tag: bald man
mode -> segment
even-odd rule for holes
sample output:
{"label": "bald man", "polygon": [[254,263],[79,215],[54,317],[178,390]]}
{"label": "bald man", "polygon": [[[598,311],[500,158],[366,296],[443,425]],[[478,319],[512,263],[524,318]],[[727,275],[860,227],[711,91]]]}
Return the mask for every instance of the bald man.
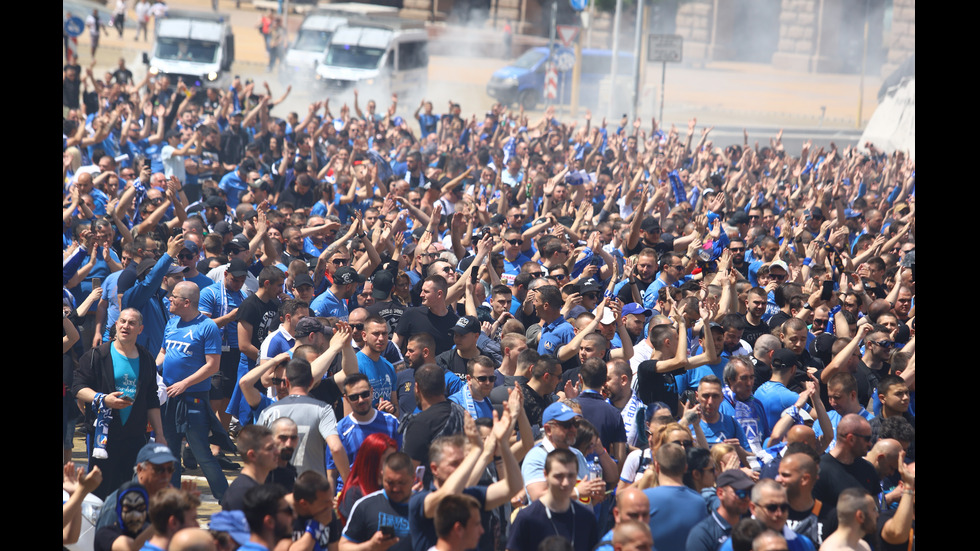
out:
{"label": "bald man", "polygon": [[863,538],[875,532],[877,528],[878,510],[877,504],[874,498],[859,488],[848,488],[841,493],[837,503],[838,528],[827,538],[822,546],[820,551],[842,551],[846,550],[861,551],[871,551],[871,547]]}
{"label": "bald man", "polygon": [[177,532],[170,541],[168,551],[218,551],[214,540],[208,531],[200,528],[184,528]]}
{"label": "bald man", "polygon": [[903,448],[901,442],[895,439],[886,438],[878,440],[869,452],[865,455],[865,459],[873,465],[881,480],[881,494],[880,498],[884,501],[883,505],[889,505],[901,499],[902,492],[898,485],[900,478],[898,474],[898,465]]}
{"label": "bald man", "polygon": [[786,435],[785,442],[778,444],[767,449],[772,454],[772,459],[764,463],[760,473],[760,478],[770,478],[775,479],[778,475],[780,463],[782,459],[786,455],[791,444],[798,443],[804,444],[818,454],[822,448],[818,448],[819,443],[813,429],[806,425],[795,425],[789,429]]}
{"label": "bald man", "polygon": [[595,551],[613,551],[615,547],[615,532],[618,527],[626,523],[637,521],[647,528],[646,532],[649,536],[650,503],[643,491],[634,487],[629,487],[617,493],[615,505],[613,509],[614,527],[601,538],[602,545]]}
{"label": "bald man", "polygon": [[806,536],[817,545],[821,543],[818,515],[824,504],[812,497],[812,491],[818,479],[817,453],[811,448],[807,448],[805,444],[796,443],[788,447],[787,452],[780,465],[776,481],[786,489],[790,508],[787,517],[787,526],[796,533]]}
{"label": "bald man", "polygon": [[820,458],[820,476],[814,488],[813,497],[823,502],[823,507],[818,517],[823,525],[822,531],[824,539],[837,528],[836,504],[841,492],[848,488],[862,488],[871,495],[877,495],[880,491],[880,478],[874,466],[864,458],[870,449],[871,428],[869,422],[858,414],[848,414],[842,418],[838,425],[835,447]]}
{"label": "bald man", "polygon": [[653,538],[649,526],[642,522],[634,520],[628,520],[619,524],[612,530],[613,535],[612,548],[616,551],[651,551],[653,548]]}

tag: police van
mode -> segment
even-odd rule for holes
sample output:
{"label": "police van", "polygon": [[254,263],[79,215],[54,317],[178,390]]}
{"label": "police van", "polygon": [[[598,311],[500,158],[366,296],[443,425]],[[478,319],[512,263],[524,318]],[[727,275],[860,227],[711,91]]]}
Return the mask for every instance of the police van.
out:
{"label": "police van", "polygon": [[315,67],[323,57],[337,28],[346,24],[352,16],[383,16],[392,17],[397,16],[398,10],[393,7],[354,3],[331,4],[326,8],[309,11],[300,26],[297,36],[288,46],[283,61],[283,71],[291,78],[312,78]]}
{"label": "police van", "polygon": [[223,85],[231,82],[229,74],[234,58],[234,38],[228,16],[224,14],[171,9],[165,18],[157,19],[155,26],[155,38],[151,54],[142,57],[151,75],[167,75],[174,85],[180,77],[189,86]]}
{"label": "police van", "polygon": [[328,93],[340,94],[355,88],[366,97],[379,98],[395,92],[401,98],[424,98],[428,79],[428,36],[423,22],[375,17],[369,18],[350,18],[346,26],[338,27],[331,38],[329,46],[321,61],[316,68],[315,78]]}

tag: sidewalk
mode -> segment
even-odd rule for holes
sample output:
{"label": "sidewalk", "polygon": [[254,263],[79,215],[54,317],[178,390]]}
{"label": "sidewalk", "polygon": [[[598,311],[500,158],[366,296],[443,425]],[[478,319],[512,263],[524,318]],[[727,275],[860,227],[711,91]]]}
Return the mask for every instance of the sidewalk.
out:
{"label": "sidewalk", "polygon": [[[876,95],[882,79],[878,77],[865,77],[863,94],[859,94],[860,80],[859,75],[799,73],[775,70],[771,65],[731,62],[695,62],[666,65],[664,120],[667,125],[685,126],[690,117],[697,117],[702,124],[738,126],[760,126],[854,130],[860,95],[863,99],[862,119],[867,122],[877,105]],[[466,112],[483,112],[494,103],[485,91],[485,86],[493,72],[507,64],[504,59],[456,54],[452,56],[430,55],[428,99],[441,106],[451,99],[462,103]],[[241,9],[235,10],[234,0],[220,0],[218,12],[229,14],[235,35],[235,72],[260,80],[268,80],[277,95],[283,87],[274,84],[273,75],[264,72],[268,58],[257,27],[260,14],[248,0],[243,0]],[[122,40],[113,29],[101,39],[96,68],[100,71],[112,70],[121,55],[134,71],[142,52],[149,52],[153,42],[134,42],[134,29],[127,29]],[[662,64],[650,63],[645,66],[644,84],[641,88],[640,115],[645,120],[660,113]],[[283,108],[303,112],[309,102],[323,98],[319,91],[294,86],[293,94]],[[210,0],[174,0],[169,3],[172,8],[210,11]],[[78,38],[82,65],[90,64],[88,36],[84,33]],[[441,28],[437,40],[452,40],[471,29]],[[301,15],[290,14],[286,23],[292,39],[302,19]],[[466,48],[464,44],[453,42],[452,46],[434,45],[432,51],[459,51]],[[592,106],[593,116],[599,119],[605,114],[605,106]],[[577,115],[580,120],[586,111],[582,105]],[[385,105],[388,100],[376,98]],[[414,110],[414,105],[401,108]],[[133,21],[131,12],[126,21]]]}

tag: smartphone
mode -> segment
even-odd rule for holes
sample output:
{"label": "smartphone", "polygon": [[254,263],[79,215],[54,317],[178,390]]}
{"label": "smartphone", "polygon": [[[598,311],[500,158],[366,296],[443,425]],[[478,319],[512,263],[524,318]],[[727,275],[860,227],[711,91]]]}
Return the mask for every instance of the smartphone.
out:
{"label": "smartphone", "polygon": [[833,292],[833,288],[834,282],[831,280],[827,280],[822,282],[821,300],[826,301],[830,300],[832,296]]}
{"label": "smartphone", "polygon": [[394,530],[393,526],[381,526],[379,529],[383,535],[385,539],[395,538]]}
{"label": "smartphone", "polygon": [[478,275],[479,266],[478,265],[474,263],[471,268],[470,272],[471,282],[472,284],[476,284],[479,280]]}
{"label": "smartphone", "polygon": [[92,287],[93,289],[97,288],[101,286],[102,280],[102,279],[97,277],[92,279]]}

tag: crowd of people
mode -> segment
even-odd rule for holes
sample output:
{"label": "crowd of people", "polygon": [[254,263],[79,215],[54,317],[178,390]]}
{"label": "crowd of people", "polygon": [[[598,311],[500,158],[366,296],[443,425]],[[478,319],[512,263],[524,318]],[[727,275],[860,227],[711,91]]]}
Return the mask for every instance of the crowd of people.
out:
{"label": "crowd of people", "polygon": [[[70,65],[65,70],[63,149],[63,343],[64,541],[78,537],[82,499],[90,492],[104,501],[94,536],[96,549],[328,549],[332,551],[528,551],[907,548],[914,545],[915,233],[915,164],[903,154],[849,146],[785,148],[780,136],[717,146],[695,119],[680,129],[652,121],[559,120],[551,107],[538,117],[497,104],[484,114],[464,116],[458,103],[439,115],[430,101],[414,106],[313,102],[305,113],[284,112],[268,85],[236,79],[229,88],[194,89],[161,75],[139,82]],[[182,472],[201,473],[222,509],[202,531],[194,518],[202,497]],[[76,425],[86,432],[87,470],[70,462]]]}

